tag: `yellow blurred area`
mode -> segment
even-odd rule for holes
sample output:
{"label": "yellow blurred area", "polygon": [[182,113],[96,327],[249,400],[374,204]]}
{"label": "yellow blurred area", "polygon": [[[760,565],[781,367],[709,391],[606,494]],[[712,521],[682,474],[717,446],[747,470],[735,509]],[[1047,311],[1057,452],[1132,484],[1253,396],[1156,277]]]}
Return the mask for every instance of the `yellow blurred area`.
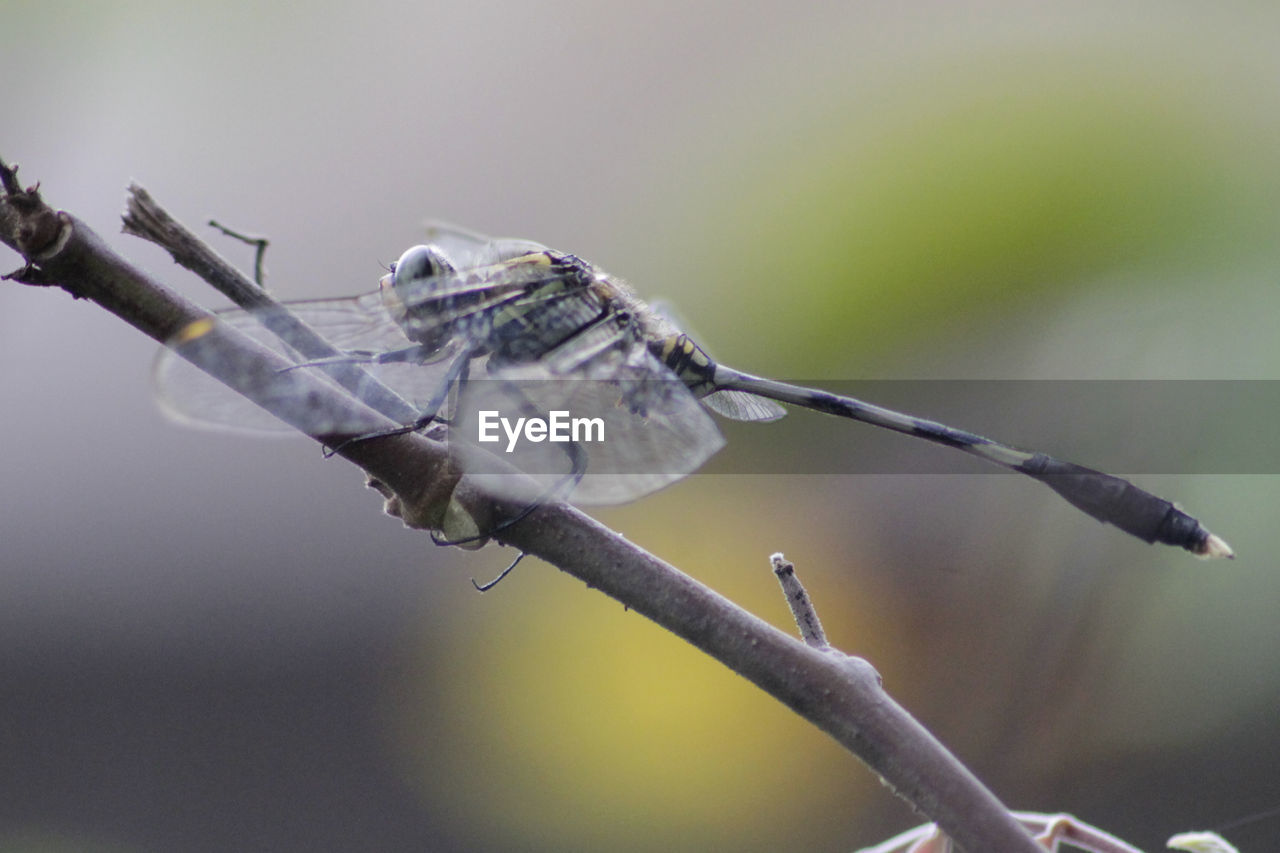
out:
{"label": "yellow blurred area", "polygon": [[[703,849],[727,844],[749,848],[784,846],[798,824],[808,824],[813,838],[836,844],[857,807],[849,796],[876,792],[875,781],[844,758],[831,741],[745,681],[634,613],[531,560],[484,597],[484,624],[472,632],[456,625],[443,637],[439,625],[426,626],[414,660],[403,669],[412,680],[394,686],[391,750],[407,757],[406,773],[433,803],[447,803],[465,824],[497,833],[503,844],[592,849]],[[739,486],[726,491],[718,478],[697,478],[626,533],[639,542],[665,542],[702,581],[795,634],[765,552],[745,538],[722,535],[741,526],[763,499],[780,508],[771,515],[796,530],[805,524],[786,510],[800,490],[771,490],[762,478],[731,478]],[[858,635],[874,636],[890,618],[871,596],[852,602],[830,594],[825,600],[840,625],[856,625]],[[689,506],[697,507],[695,523],[709,534],[690,542],[679,533],[689,526]],[[852,592],[851,582],[832,583],[827,572],[814,572],[819,588]],[[807,539],[807,550],[838,549],[838,545]],[[856,577],[856,565],[839,568]]]}

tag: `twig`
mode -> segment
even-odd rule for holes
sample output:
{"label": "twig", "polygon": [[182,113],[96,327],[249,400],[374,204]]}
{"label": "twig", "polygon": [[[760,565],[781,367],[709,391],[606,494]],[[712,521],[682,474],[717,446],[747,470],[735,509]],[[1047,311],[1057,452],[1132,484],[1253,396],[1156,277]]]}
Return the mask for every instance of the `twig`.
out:
{"label": "twig", "polygon": [[167,213],[143,187],[133,182],[128,189],[125,212],[122,218],[122,232],[156,243],[169,252],[177,263],[195,273],[241,308],[252,310],[271,306],[276,304],[261,287],[257,286],[195,234]]}
{"label": "twig", "polygon": [[[1044,853],[995,798],[940,743],[883,692],[872,669],[805,646],[747,612],[567,504],[544,505],[503,532],[501,539],[558,567],[687,640],[764,689],[852,751],[897,792],[937,822],[959,844],[971,851]],[[39,283],[59,285],[104,307],[157,340],[165,341],[186,326],[209,315],[177,296],[115,254],[90,228],[69,214],[26,203],[26,196],[10,193],[0,200],[0,240],[17,249],[22,228],[31,220],[53,216],[59,225],[57,241],[37,256],[24,253]],[[437,527],[449,502],[458,502],[482,524],[520,509],[485,493],[448,468],[445,448],[420,436],[408,434],[346,445],[340,454],[368,472],[394,500],[397,511],[411,527]],[[276,371],[283,359],[232,329],[219,336],[218,345],[235,366],[230,372],[214,363],[197,365],[251,397],[255,389],[243,387],[244,370]],[[314,393],[334,407],[363,405],[321,381],[308,382],[304,371],[287,371],[296,376],[299,393]],[[259,394],[254,401],[269,408],[272,401]],[[333,436],[313,436],[332,445]]]}
{"label": "twig", "polygon": [[[25,283],[60,286],[76,297],[89,299],[161,343],[194,324],[213,319],[208,312],[179,296],[113,252],[92,229],[67,212],[51,210],[32,189],[0,197],[0,240],[24,255],[28,264],[14,278]],[[445,506],[460,474],[448,471],[448,455],[443,447],[418,435],[403,435],[376,442],[355,442],[340,453],[386,485],[405,508],[406,523],[427,527],[440,519],[430,513]],[[270,374],[278,389],[289,394],[311,395],[333,411],[353,410],[352,420],[378,418],[365,404],[300,371],[278,371],[289,364],[278,355],[233,329],[216,328],[209,337],[219,350],[219,358],[196,365],[270,410],[273,401],[243,383],[246,376]],[[312,435],[323,444],[335,445],[350,436]],[[8,186],[13,173],[0,159],[0,176]],[[482,519],[488,516],[479,505],[473,510]],[[388,417],[387,426],[399,425]]]}
{"label": "twig", "polygon": [[[195,273],[242,309],[255,312],[265,326],[306,359],[327,359],[344,355],[259,286],[250,281],[206,243],[165,211],[145,189],[136,184],[130,184],[123,218],[123,231],[153,243],[168,251],[177,263]],[[414,422],[419,414],[415,408],[357,364],[345,361],[322,366],[325,372],[367,404],[398,424]]]}
{"label": "twig", "polygon": [[773,570],[778,579],[804,642],[811,647],[822,650],[831,649],[811,599],[795,573],[794,564],[786,560],[781,553],[774,553],[770,559]]}

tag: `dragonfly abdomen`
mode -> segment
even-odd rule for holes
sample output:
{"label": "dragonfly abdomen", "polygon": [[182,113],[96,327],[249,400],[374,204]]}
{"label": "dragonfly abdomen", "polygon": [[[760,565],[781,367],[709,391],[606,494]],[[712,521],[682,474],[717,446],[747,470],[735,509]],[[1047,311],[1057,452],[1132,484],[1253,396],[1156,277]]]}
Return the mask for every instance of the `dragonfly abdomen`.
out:
{"label": "dragonfly abdomen", "polygon": [[670,370],[697,396],[702,397],[716,390],[714,379],[717,364],[687,334],[679,333],[649,342],[650,351],[665,366]]}

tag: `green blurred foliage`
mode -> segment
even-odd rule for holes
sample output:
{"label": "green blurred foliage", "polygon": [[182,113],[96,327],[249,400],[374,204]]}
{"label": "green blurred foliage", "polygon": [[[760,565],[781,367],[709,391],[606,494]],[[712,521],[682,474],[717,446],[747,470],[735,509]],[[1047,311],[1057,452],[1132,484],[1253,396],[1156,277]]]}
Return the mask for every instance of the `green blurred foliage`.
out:
{"label": "green blurred foliage", "polygon": [[984,327],[1021,312],[1055,310],[1104,275],[1137,270],[1150,277],[1191,265],[1207,270],[1254,245],[1271,223],[1274,154],[1252,144],[1252,129],[1202,88],[1183,87],[1181,77],[1162,79],[1141,64],[1074,53],[1031,58],[1021,55],[977,58],[915,78],[879,99],[893,105],[874,115],[834,98],[822,122],[796,131],[784,146],[765,152],[749,147],[732,160],[736,173],[733,203],[696,211],[706,245],[738,244],[742,250],[709,260],[700,277],[723,284],[724,298],[743,300],[731,313],[742,324],[768,326],[787,344],[770,351],[769,370],[786,375],[814,375],[830,363],[860,365],[906,346],[923,346],[944,330]]}

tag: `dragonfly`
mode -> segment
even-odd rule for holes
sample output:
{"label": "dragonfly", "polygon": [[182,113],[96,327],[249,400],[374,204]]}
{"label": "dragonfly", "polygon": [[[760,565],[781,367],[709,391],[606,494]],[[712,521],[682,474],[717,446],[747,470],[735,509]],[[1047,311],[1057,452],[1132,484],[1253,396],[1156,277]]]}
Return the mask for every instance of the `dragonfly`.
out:
{"label": "dragonfly", "polygon": [[[846,396],[753,375],[719,363],[663,312],[644,302],[626,283],[578,257],[528,240],[496,238],[438,223],[428,227],[428,242],[405,250],[373,292],[353,297],[284,303],[276,308],[220,311],[217,321],[247,333],[289,360],[291,368],[259,371],[246,379],[261,389],[281,388],[269,413],[187,363],[192,350],[212,345],[203,329],[183,330],[158,356],[153,375],[162,408],[173,417],[199,425],[258,433],[305,428],[312,435],[347,434],[359,441],[419,429],[464,453],[466,477],[497,496],[521,498],[530,511],[543,501],[565,499],[585,506],[631,502],[693,473],[725,444],[711,413],[735,420],[769,422],[784,416],[786,404],[868,424],[946,446],[1042,482],[1084,513],[1145,541],[1177,546],[1203,558],[1233,557],[1231,546],[1177,506],[1119,477]],[[326,409],[309,396],[289,396],[283,376],[290,370],[306,370],[372,406],[400,426],[389,430],[381,416]],[[279,329],[281,311],[328,342],[320,353]]]}

